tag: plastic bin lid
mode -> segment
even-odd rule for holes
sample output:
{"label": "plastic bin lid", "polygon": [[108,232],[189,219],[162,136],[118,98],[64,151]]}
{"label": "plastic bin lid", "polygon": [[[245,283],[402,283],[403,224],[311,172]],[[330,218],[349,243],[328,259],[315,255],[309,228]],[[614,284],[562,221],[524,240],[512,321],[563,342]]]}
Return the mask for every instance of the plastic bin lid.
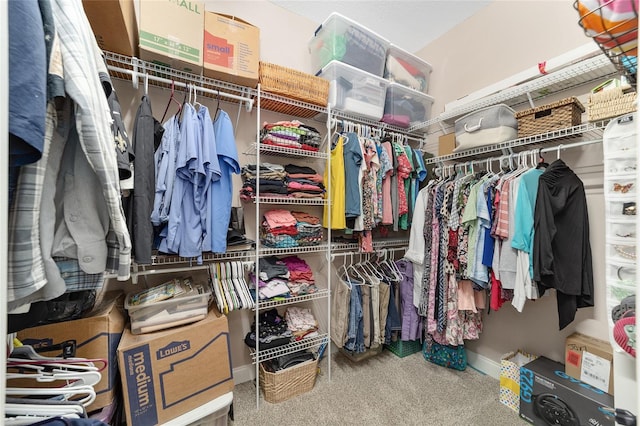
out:
{"label": "plastic bin lid", "polygon": [[390,41],[364,25],[337,12],[333,12],[315,29],[312,39],[321,31],[323,27],[327,25],[332,21],[336,19],[340,19],[345,21],[350,24],[358,27],[364,29],[373,34],[382,41],[388,45],[390,44]]}
{"label": "plastic bin lid", "polygon": [[387,56],[392,56],[392,51],[396,51],[403,55],[410,57],[412,61],[416,62],[420,64],[429,69],[429,72],[432,72],[433,68],[431,64],[427,62],[415,55],[411,53],[392,43],[390,43]]}
{"label": "plastic bin lid", "polygon": [[387,89],[388,90],[392,89],[396,89],[402,92],[405,92],[416,99],[426,100],[434,103],[435,98],[418,90],[413,89],[404,85],[400,83],[394,82],[389,82]]}

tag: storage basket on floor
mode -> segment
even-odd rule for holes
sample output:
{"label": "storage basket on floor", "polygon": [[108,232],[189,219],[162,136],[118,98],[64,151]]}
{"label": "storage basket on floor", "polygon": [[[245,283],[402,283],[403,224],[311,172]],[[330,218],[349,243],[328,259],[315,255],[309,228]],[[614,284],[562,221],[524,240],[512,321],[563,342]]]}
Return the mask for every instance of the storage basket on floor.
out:
{"label": "storage basket on floor", "polygon": [[585,110],[585,108],[576,97],[571,97],[555,102],[515,113],[518,121],[518,137],[524,137],[541,134],[557,130],[575,126],[581,124],[581,117]]}
{"label": "storage basket on floor", "polygon": [[291,367],[273,373],[265,370],[262,364],[260,366],[260,384],[266,401],[272,403],[277,403],[285,401],[291,398],[309,391],[313,389],[316,380],[318,359],[307,361]]}
{"label": "storage basket on floor", "polygon": [[[329,81],[319,77],[289,68],[274,64],[263,62],[259,62],[259,80],[262,91],[315,105],[322,107],[327,107],[329,91]],[[261,108],[306,118],[315,116],[319,112],[306,109],[283,102],[270,99],[263,99],[261,102]]]}
{"label": "storage basket on floor", "polygon": [[385,346],[385,347],[398,357],[402,358],[421,351],[422,347],[422,343],[418,340],[406,341],[400,340],[396,340]]}
{"label": "storage basket on floor", "polygon": [[588,121],[592,122],[606,119],[622,115],[637,111],[637,102],[636,104],[637,95],[635,91],[624,93],[623,87],[617,87],[590,95],[588,100],[587,107]]}

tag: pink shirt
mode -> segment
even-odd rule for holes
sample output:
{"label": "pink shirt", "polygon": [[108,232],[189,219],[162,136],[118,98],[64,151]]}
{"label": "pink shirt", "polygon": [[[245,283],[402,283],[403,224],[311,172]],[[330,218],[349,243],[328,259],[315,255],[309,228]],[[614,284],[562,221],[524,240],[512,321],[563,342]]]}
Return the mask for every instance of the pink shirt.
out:
{"label": "pink shirt", "polygon": [[[391,196],[391,180],[390,178],[393,173],[393,168],[383,177],[382,186],[382,203],[383,207],[382,216],[382,224],[387,225],[393,224],[393,218]],[[393,159],[391,145],[388,141],[381,144],[383,148],[388,153],[389,159]]]}

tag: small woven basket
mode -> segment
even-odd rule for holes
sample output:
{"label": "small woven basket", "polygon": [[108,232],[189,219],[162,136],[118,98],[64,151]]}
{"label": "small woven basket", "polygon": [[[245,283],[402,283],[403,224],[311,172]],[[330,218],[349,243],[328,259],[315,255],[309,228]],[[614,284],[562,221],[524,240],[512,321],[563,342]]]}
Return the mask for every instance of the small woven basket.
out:
{"label": "small woven basket", "polygon": [[282,402],[309,391],[312,390],[315,384],[317,373],[317,359],[307,361],[291,367],[273,373],[265,370],[262,364],[260,366],[260,384],[266,401],[272,403],[277,403]]}
{"label": "small woven basket", "polygon": [[[289,68],[274,64],[263,62],[259,62],[259,80],[262,91],[322,107],[326,107],[328,102],[329,90],[329,81],[319,77]],[[316,116],[318,112],[271,99],[265,99],[261,101],[261,107],[270,110],[306,118]]]}
{"label": "small woven basket", "polygon": [[625,93],[622,87],[618,87],[612,89],[596,93],[589,96],[587,107],[588,119],[590,122],[602,120],[637,111],[637,95],[636,91]]}
{"label": "small woven basket", "polygon": [[525,110],[516,113],[516,117],[518,121],[518,137],[525,137],[540,134],[581,124],[581,117],[585,109],[576,97],[571,97],[556,102]]}

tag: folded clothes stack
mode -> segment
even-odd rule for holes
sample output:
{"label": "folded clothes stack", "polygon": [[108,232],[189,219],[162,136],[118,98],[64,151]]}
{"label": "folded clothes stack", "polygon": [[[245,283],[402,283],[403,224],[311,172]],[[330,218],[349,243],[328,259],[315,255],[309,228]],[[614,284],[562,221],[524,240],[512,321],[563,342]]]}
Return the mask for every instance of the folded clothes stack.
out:
{"label": "folded clothes stack", "polygon": [[289,274],[287,285],[292,296],[299,296],[316,293],[318,289],[317,289],[311,268],[309,266],[304,260],[296,256],[289,256],[280,259],[287,267]]}
{"label": "folded clothes stack", "polygon": [[281,121],[274,123],[264,123],[260,137],[260,143],[266,145],[271,145],[285,148],[298,149],[309,151],[319,151],[321,137],[319,133],[315,128],[306,125],[296,120],[291,121]]}
{"label": "folded clothes stack", "polygon": [[[270,256],[259,259],[259,266],[258,295],[261,300],[280,298],[287,298],[291,297],[290,291],[288,285],[288,281],[290,278],[290,273],[287,264],[274,256]],[[255,295],[256,281],[255,271],[250,274],[250,286]]]}
{"label": "folded clothes stack", "polygon": [[247,165],[242,168],[241,174],[243,181],[242,187],[240,191],[240,198],[244,200],[250,200],[255,196],[259,185],[260,196],[264,197],[271,196],[287,196],[288,192],[285,180],[286,176],[286,171],[282,165],[269,163],[261,163],[259,171],[260,177],[258,181],[257,176],[258,171],[257,166],[253,164]]}
{"label": "folded clothes stack", "polygon": [[261,243],[267,247],[274,248],[288,248],[302,246],[318,245],[322,241],[323,235],[322,226],[318,217],[310,215],[304,212],[291,212],[287,210],[276,209],[265,212],[261,228]]}
{"label": "folded clothes stack", "polygon": [[[278,347],[290,343],[293,338],[293,334],[287,325],[286,319],[279,315],[275,308],[260,313],[258,318],[259,324],[259,336],[258,338],[260,349],[268,349]],[[252,348],[256,348],[256,343],[255,322],[251,325],[251,331],[245,337],[245,344]]]}
{"label": "folded clothes stack", "polygon": [[289,164],[284,167],[286,174],[286,178],[285,180],[288,193],[289,196],[297,198],[322,198],[325,192],[325,188],[323,184],[323,178],[313,168]]}
{"label": "folded clothes stack", "polygon": [[310,309],[297,307],[289,307],[285,314],[285,318],[288,328],[292,333],[295,340],[299,340],[312,337],[317,336],[318,323]]}

